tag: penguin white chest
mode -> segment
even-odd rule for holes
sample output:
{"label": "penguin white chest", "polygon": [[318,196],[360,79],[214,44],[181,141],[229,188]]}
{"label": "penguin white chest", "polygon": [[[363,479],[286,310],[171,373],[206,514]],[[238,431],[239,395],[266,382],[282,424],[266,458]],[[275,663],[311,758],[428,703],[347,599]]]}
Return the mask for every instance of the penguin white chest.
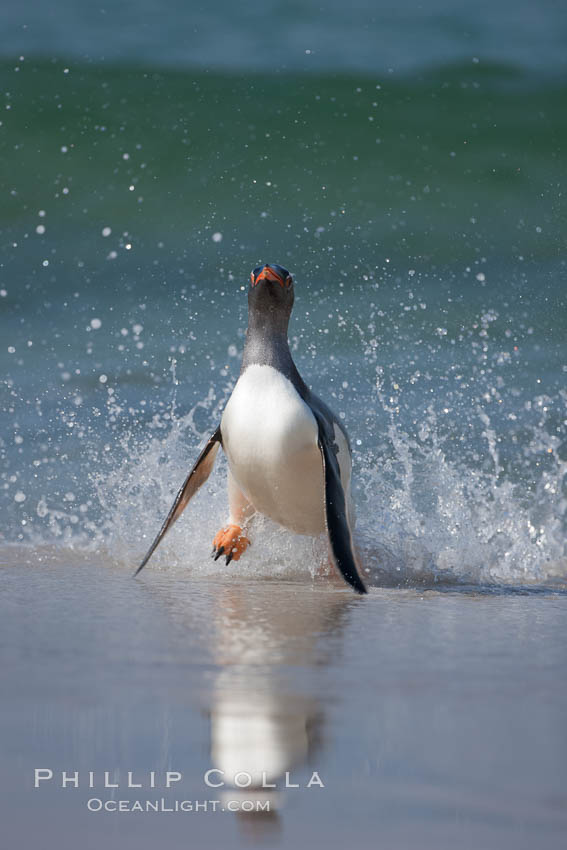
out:
{"label": "penguin white chest", "polygon": [[291,382],[279,371],[268,365],[250,365],[239,379],[223,413],[221,429],[224,450],[227,456],[232,474],[245,495],[257,511],[298,533],[318,534],[324,531],[324,487],[322,461],[318,444],[318,425],[309,407],[299,395]]}

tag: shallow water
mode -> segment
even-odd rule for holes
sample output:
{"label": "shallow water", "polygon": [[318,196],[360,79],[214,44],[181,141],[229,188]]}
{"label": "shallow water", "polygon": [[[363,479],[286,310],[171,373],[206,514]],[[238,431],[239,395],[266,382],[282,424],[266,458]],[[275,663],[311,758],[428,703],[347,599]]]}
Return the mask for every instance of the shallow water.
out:
{"label": "shallow water", "polygon": [[[131,571],[96,558],[63,559],[50,554],[2,551],[1,632],[5,742],[2,773],[3,831],[10,843],[37,844],[47,832],[51,846],[94,848],[115,840],[125,847],[178,846],[182,840],[202,847],[303,846],[312,841],[334,848],[387,846],[521,848],[559,846],[566,829],[565,640],[567,597],[561,593],[524,594],[373,589],[366,599],[321,583],[241,578],[236,567],[231,576],[194,578],[181,569],[147,571],[140,580],[132,580]],[[88,812],[87,800],[162,800],[171,808],[174,800],[218,800],[219,811],[143,813]],[[237,768],[251,773],[262,768],[276,788],[261,793],[207,788],[202,777],[212,767],[229,774]],[[270,801],[271,814],[221,811],[234,799]],[[79,788],[61,788],[61,771],[79,771]],[[33,790],[34,768],[52,769],[54,778]],[[166,771],[179,771],[184,777],[168,791],[163,788]],[[315,770],[324,786],[305,787]],[[104,770],[119,789],[102,788]],[[127,789],[128,770],[143,789]],[[299,789],[285,787],[285,770]],[[157,789],[149,789],[150,771],[155,771]],[[95,771],[93,790],[88,788],[88,771]]]}

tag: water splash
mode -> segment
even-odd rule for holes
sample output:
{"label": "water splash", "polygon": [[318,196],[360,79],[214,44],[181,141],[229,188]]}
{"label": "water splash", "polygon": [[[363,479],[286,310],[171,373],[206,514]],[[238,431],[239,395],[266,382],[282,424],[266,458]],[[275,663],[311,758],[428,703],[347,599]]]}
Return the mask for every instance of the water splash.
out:
{"label": "water splash", "polygon": [[[519,454],[512,475],[500,455],[497,427],[483,409],[476,410],[477,421],[490,463],[484,466],[454,461],[450,453],[451,437],[440,427],[435,407],[430,405],[413,434],[396,417],[397,407],[378,384],[376,410],[388,418],[387,435],[379,450],[355,451],[357,520],[356,540],[370,585],[510,585],[560,587],[567,582],[566,515],[567,462],[561,459],[560,438],[549,433],[546,413],[560,403],[567,415],[567,393],[561,393],[552,406],[546,398],[534,399],[533,410],[539,411]],[[215,426],[232,387],[229,383],[218,398],[212,390],[185,415],[178,416],[174,404],[164,415],[155,415],[147,429],[125,429],[118,420],[120,409],[116,394],[109,398],[106,411],[120,435],[109,451],[100,452],[100,435],[86,444],[88,497],[77,510],[73,501],[54,505],[43,495],[37,501],[36,522],[28,525],[26,539],[36,547],[55,542],[60,552],[96,554],[119,565],[134,568],[153,539],[200,447]],[[325,540],[297,536],[260,517],[252,532],[252,546],[240,563],[226,567],[210,559],[212,537],[226,518],[226,461],[221,454],[211,477],[157,550],[148,569],[184,568],[206,575],[230,575],[236,570],[249,577],[308,578],[326,571],[327,557]]]}
{"label": "water splash", "polygon": [[[560,437],[549,435],[543,413],[525,444],[512,474],[506,472],[500,456],[497,433],[485,411],[476,410],[488,456],[493,464],[487,469],[449,460],[445,447],[447,436],[441,436],[434,408],[430,406],[416,437],[410,435],[397,422],[392,409],[380,393],[385,408],[389,410],[388,446],[378,464],[374,453],[367,455],[362,465],[360,490],[362,501],[360,531],[366,562],[375,582],[388,584],[441,583],[520,585],[563,585],[567,579],[567,498],[564,490],[567,479],[567,461],[561,459]],[[567,393],[561,393],[557,401],[567,408]]]}

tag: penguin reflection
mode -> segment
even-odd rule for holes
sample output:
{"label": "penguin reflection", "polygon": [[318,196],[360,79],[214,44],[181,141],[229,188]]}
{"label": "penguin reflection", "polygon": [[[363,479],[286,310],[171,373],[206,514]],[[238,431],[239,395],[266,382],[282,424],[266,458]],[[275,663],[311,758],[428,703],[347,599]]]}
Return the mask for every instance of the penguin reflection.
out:
{"label": "penguin reflection", "polygon": [[[340,656],[343,633],[352,610],[362,598],[329,586],[328,576],[309,585],[266,580],[252,581],[235,577],[211,583],[201,579],[197,586],[184,573],[175,575],[168,571],[145,583],[145,589],[165,610],[187,645],[188,629],[191,645],[196,635],[202,637],[218,671],[208,692],[206,712],[210,730],[210,768],[224,773],[211,775],[213,785],[223,779],[224,787],[210,788],[216,799],[269,802],[269,811],[237,811],[237,821],[249,840],[261,840],[281,827],[279,811],[295,795],[325,793],[316,787],[305,789],[312,772],[322,770],[317,756],[331,745],[325,734],[325,707],[330,686],[325,668]],[[253,777],[250,786],[238,789],[233,777],[241,770]],[[290,782],[301,784],[299,789],[285,789],[285,773],[290,772]],[[261,788],[265,773],[265,785],[274,784],[277,788]]]}
{"label": "penguin reflection", "polygon": [[[216,659],[221,669],[214,686],[210,712],[211,755],[213,767],[223,773],[225,799],[269,802],[269,811],[238,812],[238,819],[247,834],[258,833],[257,838],[279,827],[278,811],[291,793],[318,793],[317,788],[304,789],[312,771],[318,770],[316,755],[325,747],[324,722],[325,666],[336,656],[348,608],[358,601],[353,597],[331,591],[297,592],[290,588],[238,583],[224,586],[219,594],[215,617]],[[233,779],[240,773],[251,776],[249,787],[238,788]],[[305,791],[286,790],[286,774]],[[301,771],[309,762],[311,770]]]}

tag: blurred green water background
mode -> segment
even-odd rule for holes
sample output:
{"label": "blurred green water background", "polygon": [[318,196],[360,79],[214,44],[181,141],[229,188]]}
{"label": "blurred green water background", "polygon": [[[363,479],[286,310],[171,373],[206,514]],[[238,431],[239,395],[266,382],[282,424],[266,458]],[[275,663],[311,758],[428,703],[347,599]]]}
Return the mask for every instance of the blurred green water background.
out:
{"label": "blurred green water background", "polygon": [[61,507],[69,492],[92,512],[84,464],[104,446],[118,464],[120,434],[159,425],[166,431],[175,415],[185,416],[202,399],[215,398],[196,410],[197,432],[205,433],[236,376],[246,319],[244,291],[250,269],[263,260],[281,262],[295,273],[298,290],[291,342],[299,365],[311,384],[343,413],[363,464],[378,465],[392,453],[392,416],[404,438],[439,436],[450,462],[483,468],[493,486],[509,480],[537,493],[542,472],[553,477],[552,528],[564,517],[566,331],[564,198],[567,84],[562,50],[566,14],[559,4],[482,6],[405,3],[398,9],[360,2],[347,14],[339,4],[251,4],[242,12],[218,3],[213,10],[180,4],[118,3],[106,10],[61,2],[48,9],[34,2],[7,9],[0,44],[3,105],[0,128],[2,170],[0,290],[3,484],[9,540],[38,524],[37,503],[48,496]]}

